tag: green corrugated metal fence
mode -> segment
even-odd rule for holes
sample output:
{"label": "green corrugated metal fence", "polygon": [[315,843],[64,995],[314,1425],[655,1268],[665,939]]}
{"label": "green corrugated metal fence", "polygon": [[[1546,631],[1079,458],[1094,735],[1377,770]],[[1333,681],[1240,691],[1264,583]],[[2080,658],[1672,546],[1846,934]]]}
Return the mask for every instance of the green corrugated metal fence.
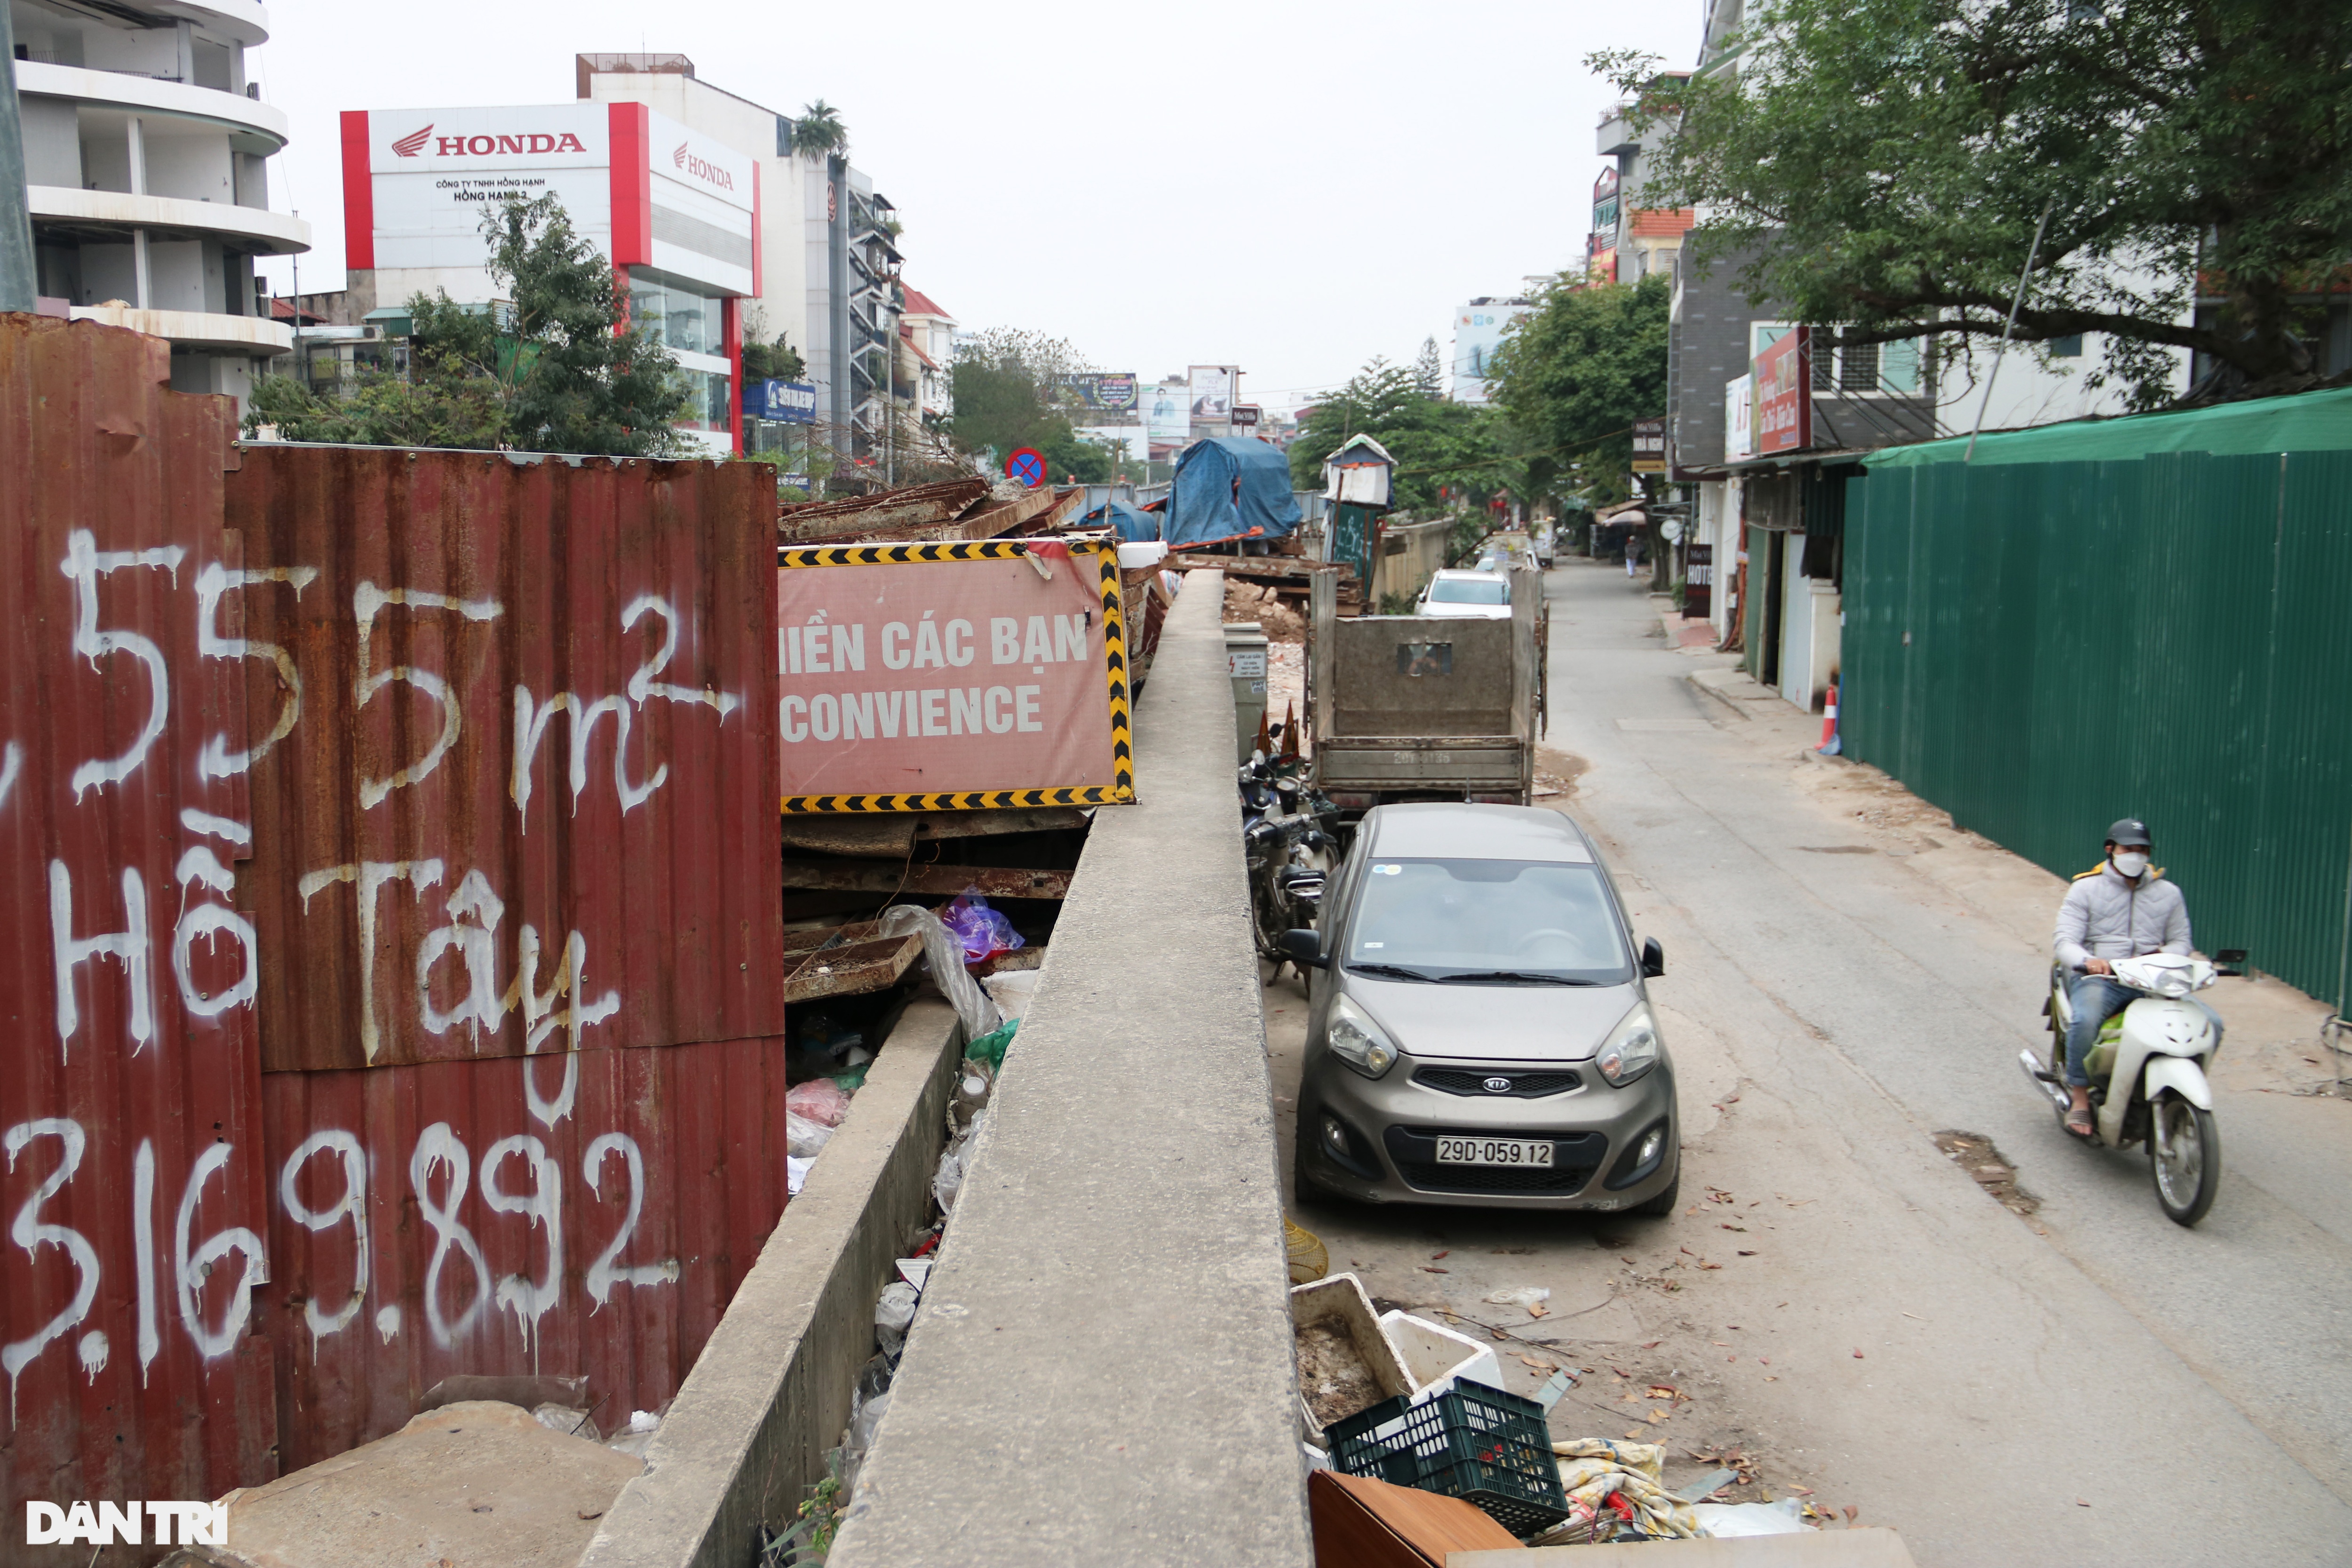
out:
{"label": "green corrugated metal fence", "polygon": [[2161,861],[2187,895],[2200,949],[2247,948],[2254,964],[2344,1008],[2352,908],[2352,451],[2228,456],[2175,451],[2126,460],[1886,467],[1856,480],[1849,492],[1841,719],[1846,753],[1881,767],[1969,828],[2063,875],[2094,865],[2105,825],[2127,814],[2149,821]]}

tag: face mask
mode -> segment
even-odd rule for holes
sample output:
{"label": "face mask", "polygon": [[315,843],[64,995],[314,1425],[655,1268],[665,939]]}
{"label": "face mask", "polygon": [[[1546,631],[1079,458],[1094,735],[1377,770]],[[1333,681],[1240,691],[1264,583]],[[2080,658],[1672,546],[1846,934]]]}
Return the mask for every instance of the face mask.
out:
{"label": "face mask", "polygon": [[2112,857],[2110,864],[2117,873],[2128,879],[2137,879],[2147,869],[2148,858],[2146,854],[2133,850],[2118,851]]}

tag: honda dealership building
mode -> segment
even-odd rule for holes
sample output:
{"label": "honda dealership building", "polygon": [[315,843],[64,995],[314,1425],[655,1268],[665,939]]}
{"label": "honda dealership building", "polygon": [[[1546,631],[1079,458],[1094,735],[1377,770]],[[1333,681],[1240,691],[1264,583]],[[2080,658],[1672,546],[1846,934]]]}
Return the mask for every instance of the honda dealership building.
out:
{"label": "honda dealership building", "polygon": [[443,290],[460,303],[499,299],[480,219],[490,205],[510,197],[558,196],[576,230],[606,255],[625,278],[634,320],[650,324],[698,389],[679,427],[707,448],[719,453],[737,448],[743,302],[760,293],[760,169],[756,161],[638,103],[586,101],[557,106],[349,111],[341,116],[347,262],[353,296],[365,296],[378,320],[399,313],[412,295]]}

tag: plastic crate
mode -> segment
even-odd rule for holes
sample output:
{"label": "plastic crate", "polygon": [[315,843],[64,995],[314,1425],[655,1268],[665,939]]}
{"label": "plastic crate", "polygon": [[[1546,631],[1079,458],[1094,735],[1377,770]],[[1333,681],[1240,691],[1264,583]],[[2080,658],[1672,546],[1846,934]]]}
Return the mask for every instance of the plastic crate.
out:
{"label": "plastic crate", "polygon": [[1458,1378],[1452,1388],[1417,1405],[1407,1397],[1392,1398],[1330,1426],[1329,1458],[1335,1469],[1469,1500],[1523,1540],[1565,1520],[1570,1514],[1542,1406],[1533,1401],[1476,1382]]}

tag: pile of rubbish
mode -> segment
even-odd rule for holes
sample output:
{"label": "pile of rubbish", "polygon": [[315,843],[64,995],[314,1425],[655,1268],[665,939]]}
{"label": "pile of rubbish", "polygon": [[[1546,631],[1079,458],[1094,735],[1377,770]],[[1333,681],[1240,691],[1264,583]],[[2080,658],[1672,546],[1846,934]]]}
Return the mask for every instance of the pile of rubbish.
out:
{"label": "pile of rubbish", "polygon": [[[1597,1438],[1554,1439],[1548,1427],[1551,1410],[1578,1380],[1573,1370],[1559,1368],[1532,1399],[1506,1391],[1496,1351],[1452,1328],[1398,1310],[1380,1313],[1355,1274],[1342,1274],[1296,1284],[1291,1292],[1300,1426],[1307,1461],[1318,1482],[1361,1477],[1373,1485],[1319,1486],[1309,1493],[1318,1529],[1328,1513],[1338,1532],[1351,1528],[1340,1520],[1365,1511],[1392,1527],[1416,1512],[1409,1494],[1432,1492],[1461,1500],[1486,1517],[1450,1540],[1456,1549],[1504,1543],[1491,1534],[1499,1526],[1512,1545],[1547,1546],[1806,1532],[1813,1529],[1798,1500],[1731,1505],[1706,1500],[1739,1478],[1738,1470],[1720,1469],[1675,1491],[1664,1484],[1664,1449],[1659,1445]],[[1533,1311],[1549,1292],[1530,1289],[1521,1303]]]}
{"label": "pile of rubbish", "polygon": [[919,910],[929,923],[924,930],[928,947],[936,937],[949,961],[942,988],[963,1021],[969,1039],[946,1112],[945,1144],[930,1185],[938,1215],[895,1266],[895,1276],[880,1291],[873,1310],[877,1349],[857,1374],[848,1420],[838,1445],[827,1453],[827,1474],[801,1506],[799,1521],[790,1531],[772,1536],[762,1548],[759,1568],[800,1568],[823,1562],[890,1403],[893,1381],[952,1213],[979,1144],[1004,1060],[1040,978],[1039,971],[1005,971],[978,982],[953,961],[954,942],[971,944],[936,917]]}
{"label": "pile of rubbish", "polygon": [[[877,923],[885,936],[919,935],[924,948],[923,964],[975,1038],[971,1051],[985,1059],[987,1041],[1024,1007],[1039,977],[1037,971],[1006,971],[975,982],[969,966],[1024,946],[1025,940],[1006,917],[978,895],[959,896],[937,913],[913,905],[893,906]],[[788,1191],[800,1195],[817,1155],[839,1129],[875,1056],[862,1030],[845,1026],[827,1012],[816,1011],[801,1019],[786,1065],[793,1084],[786,1096]]]}

